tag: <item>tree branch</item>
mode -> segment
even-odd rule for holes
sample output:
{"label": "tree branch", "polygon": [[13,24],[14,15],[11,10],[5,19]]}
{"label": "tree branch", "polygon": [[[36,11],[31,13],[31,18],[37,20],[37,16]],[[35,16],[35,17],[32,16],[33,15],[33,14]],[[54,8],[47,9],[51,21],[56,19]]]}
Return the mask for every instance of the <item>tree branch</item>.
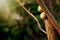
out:
{"label": "tree branch", "polygon": [[[58,32],[60,34],[60,25],[57,22],[45,4],[43,0],[37,0],[37,2],[41,7],[43,11],[45,11],[46,15],[48,19],[53,26]],[[46,10],[46,11],[45,10]]]}
{"label": "tree branch", "polygon": [[31,13],[29,12],[31,11],[29,11],[23,6],[19,0],[16,1],[20,4],[18,5],[21,6],[32,18],[34,18],[37,23],[39,29],[46,34],[46,32],[42,29],[40,24],[37,18]]}

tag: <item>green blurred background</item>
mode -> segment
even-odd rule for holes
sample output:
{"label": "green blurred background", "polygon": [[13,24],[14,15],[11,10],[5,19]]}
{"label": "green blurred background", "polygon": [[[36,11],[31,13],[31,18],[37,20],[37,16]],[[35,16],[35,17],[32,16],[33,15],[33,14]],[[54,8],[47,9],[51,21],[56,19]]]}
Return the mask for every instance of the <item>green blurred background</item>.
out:
{"label": "green blurred background", "polygon": [[[10,2],[9,6],[10,10],[11,13],[15,12],[19,13],[19,16],[20,14],[23,18],[23,20],[15,21],[7,20],[6,22],[5,19],[1,19],[0,17],[0,19],[4,21],[0,21],[0,40],[47,40],[47,38],[46,34],[45,34],[39,30],[39,29],[35,20],[29,15],[27,13],[23,8],[19,6],[16,0],[9,0],[9,3]],[[35,15],[35,16],[39,21],[42,27],[42,29],[44,29],[45,31],[45,29],[44,25],[43,20],[41,20],[39,16],[40,15],[40,11],[39,13],[37,9],[38,8],[38,4],[37,4],[36,0],[24,0],[27,2],[23,5],[29,10],[30,10],[31,13]],[[58,4],[55,2],[54,1],[54,5],[53,5],[56,12],[56,13],[59,12],[60,14],[59,10],[60,12],[60,4]],[[55,17],[58,23],[60,24],[60,15],[58,14],[56,15],[55,13],[56,16]],[[23,0],[19,0],[23,3],[25,2]],[[8,0],[5,0],[7,1],[8,1]],[[1,10],[0,12],[1,14]],[[15,24],[15,22],[16,22],[16,23]]]}

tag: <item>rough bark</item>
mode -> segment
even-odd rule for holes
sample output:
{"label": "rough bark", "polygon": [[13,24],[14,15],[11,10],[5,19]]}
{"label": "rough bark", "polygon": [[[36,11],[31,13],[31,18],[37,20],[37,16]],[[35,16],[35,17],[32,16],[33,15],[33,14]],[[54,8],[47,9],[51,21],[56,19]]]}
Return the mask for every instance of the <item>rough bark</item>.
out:
{"label": "rough bark", "polygon": [[[51,0],[45,0],[47,1],[46,4],[46,5],[53,16],[53,18],[56,14],[53,8],[53,2],[55,1]],[[58,31],[60,35],[60,25],[58,28],[54,23],[56,30],[58,30]],[[59,0],[55,0],[59,2],[60,2]],[[57,22],[57,24],[58,24],[58,23]]]}
{"label": "rough bark", "polygon": [[48,40],[58,40],[57,30],[56,32],[56,30],[48,20],[49,19],[45,19],[44,21],[47,34]]}
{"label": "rough bark", "polygon": [[53,3],[53,0],[46,0],[44,1],[47,7],[51,13],[52,14],[54,15]]}
{"label": "rough bark", "polygon": [[[60,27],[51,13],[55,13],[53,11],[51,11],[52,8],[50,8],[51,5],[51,3],[50,3],[46,0],[48,2],[45,2],[46,6],[44,4],[42,0],[37,0],[38,3],[41,7],[43,11],[45,11],[47,18],[46,20],[44,20],[45,26],[46,27],[47,36],[48,40],[59,40],[59,38],[58,38],[58,33],[60,33]],[[52,1],[50,0],[50,1]],[[46,6],[48,6],[46,7]],[[47,7],[49,7],[47,8]],[[56,30],[58,30],[56,31]],[[58,31],[58,33],[57,32]],[[45,6],[45,7],[44,6]],[[46,11],[47,10],[47,11]]]}
{"label": "rough bark", "polygon": [[[43,4],[42,3],[43,0],[37,0],[38,3],[41,7],[43,11],[45,11],[47,18],[53,26],[58,32],[60,35],[60,26],[55,19],[47,7]],[[45,7],[44,8],[44,6],[45,6]]]}

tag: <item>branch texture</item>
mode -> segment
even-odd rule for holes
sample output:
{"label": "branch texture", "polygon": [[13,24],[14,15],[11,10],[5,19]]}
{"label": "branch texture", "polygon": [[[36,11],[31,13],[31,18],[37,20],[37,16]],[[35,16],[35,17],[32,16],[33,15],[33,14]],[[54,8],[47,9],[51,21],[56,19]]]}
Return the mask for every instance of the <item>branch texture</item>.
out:
{"label": "branch texture", "polygon": [[29,13],[31,12],[27,10],[22,4],[19,0],[17,0],[17,1],[20,7],[21,6],[33,19],[34,17],[34,19],[37,23],[39,29],[46,34],[46,32],[42,29],[40,24],[37,18],[31,13]]}

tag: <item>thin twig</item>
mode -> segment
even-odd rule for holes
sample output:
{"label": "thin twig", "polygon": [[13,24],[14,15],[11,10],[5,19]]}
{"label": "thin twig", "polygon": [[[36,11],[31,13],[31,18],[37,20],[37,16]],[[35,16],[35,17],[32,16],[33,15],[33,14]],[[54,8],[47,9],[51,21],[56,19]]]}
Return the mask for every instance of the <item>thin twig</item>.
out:
{"label": "thin twig", "polygon": [[37,23],[39,29],[46,34],[46,32],[42,29],[40,24],[37,18],[31,13],[29,13],[31,12],[27,10],[22,4],[19,0],[16,1],[20,4],[18,5],[21,6],[32,18],[34,18]]}

